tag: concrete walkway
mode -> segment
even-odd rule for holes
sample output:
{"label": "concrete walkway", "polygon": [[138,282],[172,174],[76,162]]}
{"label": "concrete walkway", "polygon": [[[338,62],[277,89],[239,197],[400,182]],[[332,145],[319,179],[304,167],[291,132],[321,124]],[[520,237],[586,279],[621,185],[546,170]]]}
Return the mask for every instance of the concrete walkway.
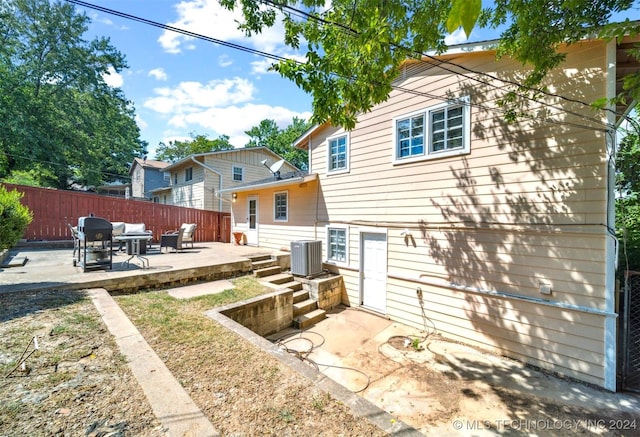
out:
{"label": "concrete walkway", "polygon": [[167,435],[171,437],[206,437],[219,435],[211,423],[178,382],[113,299],[105,289],[90,289],[88,292],[108,329],[114,337],[121,352],[127,359],[128,365],[142,388],[156,416],[161,422]]}

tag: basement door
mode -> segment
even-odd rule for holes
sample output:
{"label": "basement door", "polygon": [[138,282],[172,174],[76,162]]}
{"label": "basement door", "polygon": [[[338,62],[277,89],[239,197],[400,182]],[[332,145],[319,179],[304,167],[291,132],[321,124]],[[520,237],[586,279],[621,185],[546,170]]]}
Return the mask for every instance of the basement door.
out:
{"label": "basement door", "polygon": [[258,196],[248,196],[247,213],[247,233],[246,231],[247,244],[257,246],[258,244]]}
{"label": "basement door", "polygon": [[360,269],[360,275],[361,305],[366,308],[382,313],[386,313],[386,292],[387,260],[387,247],[386,234],[363,232],[360,237],[361,256]]}

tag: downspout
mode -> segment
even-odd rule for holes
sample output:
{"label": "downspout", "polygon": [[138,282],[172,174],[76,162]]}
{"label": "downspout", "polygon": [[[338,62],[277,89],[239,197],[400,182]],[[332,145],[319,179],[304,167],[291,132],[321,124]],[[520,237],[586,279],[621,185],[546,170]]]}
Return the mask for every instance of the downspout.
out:
{"label": "downspout", "polygon": [[[615,236],[615,158],[616,150],[615,107],[609,104],[607,114],[607,123],[610,127],[605,135],[607,183],[607,197],[606,209],[607,238],[605,246],[605,312],[612,315],[605,316],[604,349],[604,388],[615,392],[617,388],[617,317],[615,305],[615,268],[617,256],[617,240]],[[606,46],[607,79],[606,86],[606,99],[613,99],[616,95],[616,63],[617,41],[612,39]]]}
{"label": "downspout", "polygon": [[196,160],[194,156],[191,156],[191,160],[195,163],[199,165],[215,174],[219,176],[219,187],[218,194],[219,202],[218,211],[221,212],[222,210],[222,199],[220,193],[222,189],[223,183],[223,175],[219,172],[213,168],[208,166],[200,161]]}

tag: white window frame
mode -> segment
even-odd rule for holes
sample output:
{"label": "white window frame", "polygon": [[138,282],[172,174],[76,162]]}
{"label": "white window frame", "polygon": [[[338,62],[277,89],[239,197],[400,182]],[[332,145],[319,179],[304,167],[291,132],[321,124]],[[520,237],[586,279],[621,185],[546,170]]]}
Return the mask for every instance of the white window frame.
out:
{"label": "white window frame", "polygon": [[[232,165],[232,181],[237,182],[243,182],[244,180],[244,171],[243,167],[238,166],[234,165],[233,167]],[[236,179],[236,170],[239,170],[240,180]]]}
{"label": "white window frame", "polygon": [[[326,263],[333,265],[342,266],[349,266],[349,227],[346,225],[337,225],[329,224],[325,226],[326,238],[326,245],[327,249],[326,253],[327,257]],[[331,248],[331,230],[344,231],[345,235],[345,259],[344,261],[332,258],[330,258]]]}
{"label": "white window frame", "polygon": [[193,167],[187,167],[185,170],[185,182],[188,182],[193,180]]}
{"label": "white window frame", "polygon": [[[289,204],[288,191],[283,191],[274,192],[273,203],[274,208],[273,209],[273,216],[274,222],[288,222],[289,214]],[[277,201],[279,195],[285,195],[286,202],[285,207],[286,211],[285,212],[286,215],[285,218],[278,218],[277,214],[278,210],[278,206]]]}
{"label": "white window frame", "polygon": [[[350,171],[350,137],[349,133],[342,133],[340,134],[331,136],[327,138],[327,174],[335,174],[346,173]],[[345,167],[343,168],[331,169],[332,156],[331,149],[331,141],[336,141],[344,137],[345,139]]]}
{"label": "white window frame", "polygon": [[[470,98],[468,96],[453,100],[429,107],[393,118],[392,122],[393,152],[393,164],[402,164],[412,162],[436,159],[453,156],[464,155],[470,153],[471,132],[470,115],[471,117],[470,104]],[[447,110],[459,106],[462,108],[462,146],[456,148],[437,151],[432,151],[433,133],[433,127],[431,121],[431,117],[433,113],[443,110]],[[422,153],[406,157],[399,157],[398,131],[397,127],[399,122],[409,119],[417,117],[422,115],[424,117]]]}

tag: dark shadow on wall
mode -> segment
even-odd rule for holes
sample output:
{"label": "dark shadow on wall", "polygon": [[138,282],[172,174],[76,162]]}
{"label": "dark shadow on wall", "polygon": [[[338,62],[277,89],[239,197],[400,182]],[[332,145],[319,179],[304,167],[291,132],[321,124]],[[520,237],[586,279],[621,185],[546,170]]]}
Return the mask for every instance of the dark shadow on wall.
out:
{"label": "dark shadow on wall", "polygon": [[[435,263],[444,267],[453,285],[522,295],[537,299],[548,299],[576,305],[601,304],[606,289],[597,277],[605,272],[604,260],[589,254],[579,232],[589,229],[588,239],[597,238],[603,249],[606,236],[606,197],[605,126],[595,121],[595,114],[583,105],[552,97],[552,105],[537,107],[525,99],[514,99],[517,111],[527,110],[528,115],[511,124],[505,122],[502,112],[485,110],[504,95],[504,89],[480,83],[462,83],[455,95],[470,96],[472,105],[472,149],[469,157],[448,159],[452,184],[429,202],[440,212],[441,220],[437,225],[432,219],[418,221],[422,242]],[[563,333],[580,329],[573,318],[552,309],[554,317],[565,317],[563,329],[549,335],[554,325],[543,326],[539,323],[551,312],[549,306],[538,305],[529,316],[520,314],[521,320],[509,320],[513,308],[517,314],[519,302],[505,302],[481,293],[465,292],[466,314],[476,330],[488,336],[495,345],[506,351],[513,350],[514,345],[523,345],[520,351],[545,362],[564,361],[562,344],[572,344],[572,338]],[[555,94],[570,95],[576,100],[589,101],[591,93],[580,94],[575,90],[591,90],[593,78],[585,74],[579,77],[557,72],[548,79],[557,86]],[[544,345],[545,351],[532,343],[532,337],[552,337],[557,343]],[[539,287],[546,284],[552,286],[552,295],[541,295]],[[515,73],[505,78],[512,81],[522,80]],[[589,372],[592,363],[583,363],[584,371]],[[600,212],[591,199],[603,206]]]}

